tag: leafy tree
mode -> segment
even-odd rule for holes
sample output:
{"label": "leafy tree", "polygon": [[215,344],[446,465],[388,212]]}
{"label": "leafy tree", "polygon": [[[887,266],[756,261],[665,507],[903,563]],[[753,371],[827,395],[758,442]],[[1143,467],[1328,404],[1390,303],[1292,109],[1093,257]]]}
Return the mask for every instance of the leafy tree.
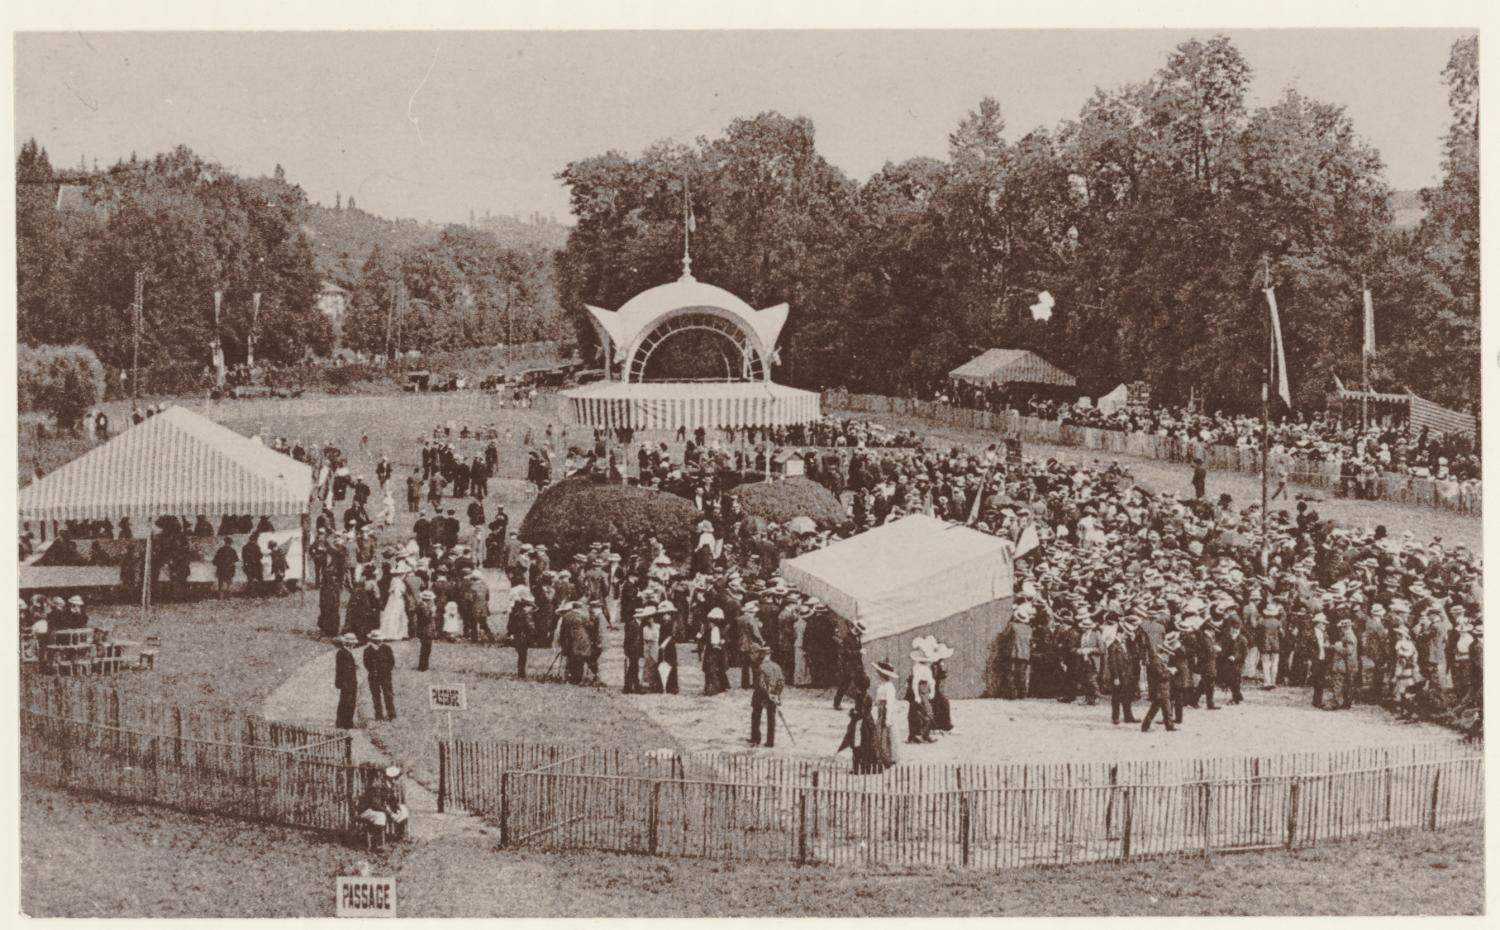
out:
{"label": "leafy tree", "polygon": [[19,346],[17,360],[17,381],[20,409],[31,411],[43,411],[52,415],[60,429],[75,430],[87,412],[102,401],[105,384],[104,369],[98,358],[88,348],[78,345],[29,347]]}

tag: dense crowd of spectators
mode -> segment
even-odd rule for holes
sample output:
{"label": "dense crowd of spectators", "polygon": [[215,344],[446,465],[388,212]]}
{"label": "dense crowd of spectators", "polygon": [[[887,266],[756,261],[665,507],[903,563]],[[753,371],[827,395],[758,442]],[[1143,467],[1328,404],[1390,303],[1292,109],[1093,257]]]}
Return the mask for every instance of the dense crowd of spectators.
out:
{"label": "dense crowd of spectators", "polygon": [[[1367,469],[1373,473],[1464,482],[1477,481],[1480,476],[1480,453],[1472,435],[1434,435],[1425,427],[1413,434],[1388,425],[1372,425],[1367,429],[1344,423],[1329,412],[1271,423],[1269,431],[1272,456],[1286,457],[1297,463],[1336,463],[1360,475]],[[962,382],[950,382],[937,396],[938,401],[969,409],[1016,410],[1020,415],[1072,425],[1249,449],[1260,449],[1262,424],[1258,417],[1197,413],[1181,407],[1129,406],[1107,411],[1049,399],[1011,399],[1002,391],[989,390]]]}

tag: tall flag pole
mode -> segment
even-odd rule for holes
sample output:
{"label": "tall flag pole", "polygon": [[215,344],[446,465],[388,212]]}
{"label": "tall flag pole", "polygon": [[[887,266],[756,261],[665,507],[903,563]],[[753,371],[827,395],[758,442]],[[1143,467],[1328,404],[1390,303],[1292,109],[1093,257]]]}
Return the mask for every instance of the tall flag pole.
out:
{"label": "tall flag pole", "polygon": [[132,409],[134,411],[139,394],[139,355],[140,343],[143,325],[143,292],[144,272],[139,270],[134,275],[133,316],[133,355],[131,381],[132,396]]}
{"label": "tall flag pole", "polygon": [[1362,276],[1364,319],[1362,361],[1363,389],[1361,427],[1368,430],[1368,404],[1370,388],[1369,368],[1372,357],[1375,352],[1375,329],[1372,297],[1366,279]]}
{"label": "tall flag pole", "polygon": [[1262,433],[1261,440],[1262,454],[1261,471],[1262,475],[1261,490],[1261,536],[1260,557],[1261,569],[1263,573],[1269,569],[1268,534],[1269,523],[1268,502],[1269,405],[1269,389],[1272,372],[1275,365],[1275,350],[1277,341],[1274,298],[1270,280],[1268,255],[1263,254],[1263,286],[1270,308],[1267,319],[1268,349],[1267,363],[1262,388]]}

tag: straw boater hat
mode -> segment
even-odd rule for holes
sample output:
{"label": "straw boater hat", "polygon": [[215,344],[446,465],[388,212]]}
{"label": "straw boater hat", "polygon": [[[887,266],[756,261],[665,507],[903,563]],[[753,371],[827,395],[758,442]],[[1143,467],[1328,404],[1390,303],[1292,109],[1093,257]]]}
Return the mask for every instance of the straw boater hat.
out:
{"label": "straw boater hat", "polygon": [[898,677],[897,669],[887,660],[882,660],[874,663],[873,667],[878,674],[887,679],[894,680]]}
{"label": "straw boater hat", "polygon": [[69,604],[77,606],[84,606],[84,599],[79,595],[75,594],[68,599]]}
{"label": "straw boater hat", "polygon": [[[425,601],[436,601],[436,593],[430,590],[425,590],[419,593],[419,598]],[[520,590],[525,591],[525,588]]]}
{"label": "straw boater hat", "polygon": [[676,606],[669,600],[664,600],[658,605],[656,609],[658,613],[676,613]]}
{"label": "straw boater hat", "polygon": [[402,773],[402,770],[399,766],[393,765],[386,768],[384,772],[385,776],[392,779],[400,777]]}
{"label": "straw boater hat", "polygon": [[712,620],[721,620],[725,618],[724,611],[718,607],[713,607],[708,614],[708,618]]}
{"label": "straw boater hat", "polygon": [[352,633],[344,633],[336,640],[342,645],[354,646],[358,644],[358,637]]}

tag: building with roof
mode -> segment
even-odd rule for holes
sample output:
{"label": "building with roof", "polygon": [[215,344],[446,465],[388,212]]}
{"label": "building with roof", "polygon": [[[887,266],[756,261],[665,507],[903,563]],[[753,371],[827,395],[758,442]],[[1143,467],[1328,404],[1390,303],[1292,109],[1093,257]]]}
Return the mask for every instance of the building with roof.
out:
{"label": "building with roof", "polygon": [[1346,388],[1339,378],[1334,376],[1334,390],[1329,398],[1330,405],[1336,407],[1344,421],[1359,422],[1363,412],[1367,410],[1371,422],[1401,427],[1416,434],[1426,427],[1431,435],[1477,435],[1478,423],[1476,416],[1447,408],[1419,396],[1407,389],[1400,392],[1381,392],[1370,390],[1353,390]]}

